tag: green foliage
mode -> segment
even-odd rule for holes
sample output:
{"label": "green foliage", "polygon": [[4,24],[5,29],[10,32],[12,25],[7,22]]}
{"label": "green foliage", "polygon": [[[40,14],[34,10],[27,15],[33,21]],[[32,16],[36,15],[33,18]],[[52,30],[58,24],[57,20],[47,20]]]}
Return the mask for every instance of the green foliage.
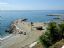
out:
{"label": "green foliage", "polygon": [[63,39],[64,37],[64,23],[60,23],[62,24],[59,24],[60,30],[62,37]]}
{"label": "green foliage", "polygon": [[50,33],[48,32],[47,31],[44,35],[40,36],[40,40],[42,44],[43,44],[47,47],[51,45],[52,43],[51,42]]}
{"label": "green foliage", "polygon": [[44,44],[46,47],[47,48],[55,43],[63,38],[64,38],[64,23],[58,24],[54,22],[50,22],[47,28],[47,30],[44,35],[40,36],[40,40],[42,44]]}

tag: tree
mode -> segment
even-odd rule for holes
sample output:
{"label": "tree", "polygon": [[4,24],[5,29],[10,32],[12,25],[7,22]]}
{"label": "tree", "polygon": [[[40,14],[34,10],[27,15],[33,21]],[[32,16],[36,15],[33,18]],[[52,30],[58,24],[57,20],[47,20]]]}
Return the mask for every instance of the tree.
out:
{"label": "tree", "polygon": [[50,35],[50,32],[45,32],[45,34],[40,36],[40,41],[42,44],[43,46],[43,43],[46,48],[47,48],[52,45],[51,39],[52,41],[52,39]]}
{"label": "tree", "polygon": [[47,30],[44,35],[40,36],[40,40],[42,44],[44,44],[47,48],[52,45],[63,38],[61,37],[64,37],[64,24],[59,24],[55,22],[50,22],[48,25]]}
{"label": "tree", "polygon": [[64,40],[64,22],[60,24],[59,23],[60,31],[61,35]]}

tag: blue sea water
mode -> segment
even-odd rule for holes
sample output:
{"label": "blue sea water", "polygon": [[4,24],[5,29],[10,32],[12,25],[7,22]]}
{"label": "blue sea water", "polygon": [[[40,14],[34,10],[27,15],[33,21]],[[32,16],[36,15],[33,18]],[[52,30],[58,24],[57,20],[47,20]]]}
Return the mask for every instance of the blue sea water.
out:
{"label": "blue sea water", "polygon": [[49,14],[64,14],[64,10],[10,10],[6,11],[8,10],[4,11],[1,10],[0,13],[0,36],[2,36],[2,37],[7,35],[8,33],[5,32],[6,29],[9,28],[10,24],[15,20],[21,18],[22,19],[23,18],[27,18],[29,20],[27,21],[34,22],[46,22],[50,21],[54,18],[56,17],[52,16],[46,16]]}

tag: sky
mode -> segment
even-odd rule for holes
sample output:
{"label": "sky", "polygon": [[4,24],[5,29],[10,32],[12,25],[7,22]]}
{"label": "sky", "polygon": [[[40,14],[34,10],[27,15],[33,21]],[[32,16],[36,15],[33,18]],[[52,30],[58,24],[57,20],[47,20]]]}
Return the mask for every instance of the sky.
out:
{"label": "sky", "polygon": [[64,0],[0,0],[0,10],[64,10]]}

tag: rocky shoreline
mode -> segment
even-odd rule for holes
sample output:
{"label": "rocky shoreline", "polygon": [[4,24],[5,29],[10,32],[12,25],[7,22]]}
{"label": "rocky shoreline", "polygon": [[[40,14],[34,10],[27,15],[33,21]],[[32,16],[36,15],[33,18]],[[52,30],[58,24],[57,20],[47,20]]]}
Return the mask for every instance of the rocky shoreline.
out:
{"label": "rocky shoreline", "polygon": [[[13,34],[13,35],[10,41],[12,42],[10,44],[13,43],[13,45],[10,46],[8,46],[8,48],[18,48],[19,47],[19,48],[26,47],[26,44],[29,47],[30,44],[31,44],[39,38],[39,36],[41,36],[43,32],[43,34],[45,33],[46,30],[47,24],[42,22],[35,22],[33,23],[33,22],[22,21],[22,19],[15,20],[11,25],[11,29],[10,29],[10,32],[12,30],[12,33],[11,34]],[[11,41],[13,37],[13,40],[14,42]],[[19,38],[19,40],[14,38]],[[14,35],[15,34],[15,35]],[[18,36],[19,36],[19,37]],[[21,41],[22,40],[22,41]],[[9,41],[8,42],[9,42]]]}

